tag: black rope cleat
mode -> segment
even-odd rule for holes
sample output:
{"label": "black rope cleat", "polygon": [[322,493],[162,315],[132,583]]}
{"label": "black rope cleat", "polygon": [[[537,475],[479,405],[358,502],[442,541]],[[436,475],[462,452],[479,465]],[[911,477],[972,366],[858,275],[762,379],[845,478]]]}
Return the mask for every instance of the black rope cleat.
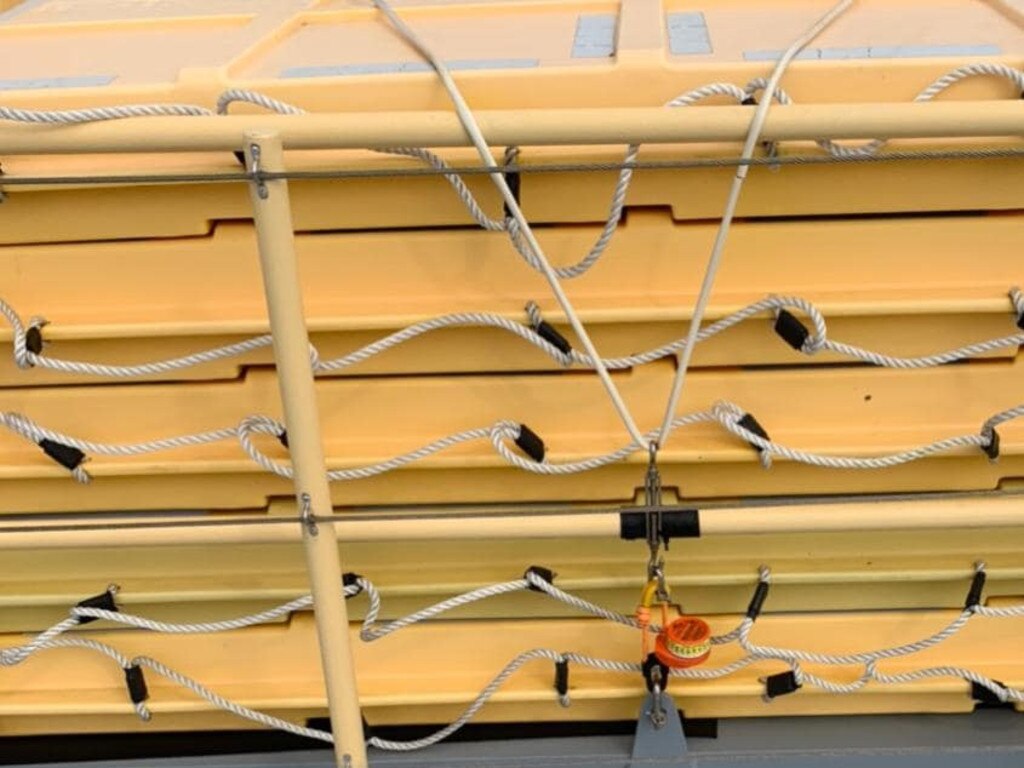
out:
{"label": "black rope cleat", "polygon": [[45,454],[66,469],[73,472],[83,464],[86,458],[86,454],[81,450],[73,446],[58,442],[44,437],[38,444]]}
{"label": "black rope cleat", "polygon": [[528,588],[532,591],[541,592],[545,591],[531,581],[531,576],[552,586],[556,575],[552,570],[541,566],[532,565],[524,572],[523,577],[528,582]]}
{"label": "black rope cleat", "polygon": [[[113,612],[119,612],[115,599],[118,589],[116,585],[110,585],[106,591],[85,599],[76,604],[76,608],[96,609]],[[98,617],[88,616],[75,616],[79,625],[87,624],[98,620]]]}
{"label": "black rope cleat", "polygon": [[149,698],[148,687],[141,667],[134,663],[133,665],[125,668],[124,671],[126,686],[132,703],[136,705],[141,704]]}
{"label": "black rope cleat", "polygon": [[797,679],[795,671],[789,669],[789,671],[772,675],[764,678],[765,690],[763,697],[767,703],[778,697],[794,693],[802,687]]}
{"label": "black rope cleat", "polygon": [[536,462],[540,463],[544,461],[546,453],[544,442],[537,434],[524,424],[519,424],[519,433],[514,440],[515,444],[528,456]]}
{"label": "black rope cleat", "polygon": [[805,343],[811,334],[808,328],[792,313],[784,309],[779,309],[774,325],[775,332],[790,346],[798,352],[803,352]]}

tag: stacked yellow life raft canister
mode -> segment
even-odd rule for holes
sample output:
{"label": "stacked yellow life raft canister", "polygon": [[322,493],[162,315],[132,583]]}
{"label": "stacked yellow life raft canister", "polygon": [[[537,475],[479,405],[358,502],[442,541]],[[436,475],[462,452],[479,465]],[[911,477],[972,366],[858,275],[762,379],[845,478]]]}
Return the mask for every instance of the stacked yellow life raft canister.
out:
{"label": "stacked yellow life raft canister", "polygon": [[[1005,0],[858,0],[832,9],[817,0],[539,0],[535,2],[248,0],[157,2],[29,0],[0,3],[0,310],[0,682],[0,734],[278,727],[297,729],[327,712],[329,681],[325,684],[306,562],[315,574],[322,646],[349,625],[358,699],[369,725],[479,721],[608,720],[634,717],[647,684],[696,717],[837,713],[970,711],[978,698],[1020,702],[1024,683],[1024,424],[1022,216],[1024,41],[1019,6]],[[322,443],[331,496],[307,488]],[[295,251],[308,348],[288,284]]]}

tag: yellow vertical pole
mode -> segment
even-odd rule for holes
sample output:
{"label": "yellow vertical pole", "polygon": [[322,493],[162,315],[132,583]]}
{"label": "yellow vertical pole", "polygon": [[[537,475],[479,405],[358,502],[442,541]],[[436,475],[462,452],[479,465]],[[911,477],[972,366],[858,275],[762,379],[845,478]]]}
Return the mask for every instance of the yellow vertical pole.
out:
{"label": "yellow vertical pole", "polygon": [[259,173],[284,171],[282,144],[277,133],[246,133],[245,155],[248,168],[254,173],[250,191],[279,384],[283,405],[298,505],[302,518],[303,538],[314,603],[317,630],[338,765],[343,768],[366,768],[367,762],[336,535],[333,525],[315,526],[314,519],[332,514],[310,353],[294,246],[294,237],[287,182],[283,179],[261,179]]}

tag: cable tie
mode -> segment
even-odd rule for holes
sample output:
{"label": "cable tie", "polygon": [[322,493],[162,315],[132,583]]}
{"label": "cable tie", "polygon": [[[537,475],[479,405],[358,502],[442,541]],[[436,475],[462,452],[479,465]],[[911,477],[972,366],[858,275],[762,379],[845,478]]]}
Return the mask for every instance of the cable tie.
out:
{"label": "cable tie", "polygon": [[[118,612],[118,607],[115,602],[116,588],[110,587],[105,591],[94,596],[84,599],[76,604],[76,608],[96,609],[105,611]],[[92,616],[75,616],[79,625],[91,623],[98,620],[98,617]]]}
{"label": "cable tie", "polygon": [[277,435],[277,438],[284,448],[290,448],[289,443],[287,429],[282,429]]}
{"label": "cable tie", "polygon": [[140,704],[146,701],[149,697],[148,689],[142,668],[136,664],[125,668],[124,671],[126,686],[131,700],[133,704]]}
{"label": "cable tie", "polygon": [[30,325],[25,332],[25,346],[28,351],[34,354],[38,355],[42,353],[43,345],[42,331],[40,325]]}
{"label": "cable tie", "polygon": [[[735,424],[758,436],[766,441],[770,441],[770,437],[766,431],[751,413],[745,413]],[[763,452],[765,449],[753,443],[749,443],[759,452]]]}
{"label": "cable tie", "polygon": [[528,583],[528,588],[532,591],[541,592],[545,591],[534,584],[530,577],[531,575],[540,580],[552,586],[556,575],[552,570],[541,566],[531,565],[524,573],[523,577]]}
{"label": "cable tie", "polygon": [[[970,695],[971,699],[983,705],[1000,705],[1005,703],[998,695],[997,693],[986,686],[971,680]],[[997,685],[1004,689],[1008,687],[1001,681],[993,680]]]}
{"label": "cable tie", "polygon": [[44,438],[37,443],[46,455],[70,471],[77,469],[85,460],[86,456],[84,452],[75,447],[51,440],[47,438]]}
{"label": "cable tie", "polygon": [[572,346],[568,339],[559,332],[545,320],[541,320],[534,328],[535,332],[542,338],[560,351],[563,355],[569,355],[572,350]]}
{"label": "cable tie", "polygon": [[753,621],[756,621],[762,611],[764,604],[769,593],[770,586],[769,582],[763,580],[759,580],[751,599],[746,612],[746,616]]}
{"label": "cable tie", "polygon": [[569,689],[569,663],[568,659],[563,659],[555,662],[555,666],[554,687],[560,697],[564,698],[568,695]]}
{"label": "cable tie", "polygon": [[[670,671],[667,665],[660,661],[656,654],[650,653],[641,665],[641,669],[646,685],[648,691],[653,693],[656,682],[661,692],[666,691],[669,681]],[[657,670],[660,676],[656,680],[655,670]]]}
{"label": "cable tie", "polygon": [[981,446],[983,451],[991,461],[997,461],[1000,454],[1000,434],[993,428],[987,444]]}
{"label": "cable tie", "polygon": [[524,424],[519,424],[519,432],[514,441],[517,446],[526,454],[535,461],[539,463],[544,461],[545,455],[545,446],[543,440],[534,432]]}
{"label": "cable tie", "polygon": [[786,672],[771,675],[764,679],[765,685],[765,699],[769,701],[778,697],[796,692],[803,686],[797,681],[796,674],[792,669]]}
{"label": "cable tie", "polygon": [[773,329],[787,344],[797,351],[803,351],[804,345],[811,334],[808,328],[793,314],[785,309],[779,309]]}
{"label": "cable tie", "polygon": [[977,569],[974,574],[971,585],[966,598],[964,609],[970,611],[980,606],[981,600],[987,577],[984,569]]}

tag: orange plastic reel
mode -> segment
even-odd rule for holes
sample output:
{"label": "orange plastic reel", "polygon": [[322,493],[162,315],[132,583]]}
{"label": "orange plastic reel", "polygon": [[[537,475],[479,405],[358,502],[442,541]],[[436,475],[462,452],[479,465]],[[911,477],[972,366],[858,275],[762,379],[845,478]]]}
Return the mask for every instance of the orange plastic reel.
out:
{"label": "orange plastic reel", "polygon": [[711,631],[709,625],[701,619],[693,616],[682,616],[667,624],[656,637],[654,653],[661,662],[670,668],[686,668],[696,666],[702,663],[709,657],[711,650]]}

